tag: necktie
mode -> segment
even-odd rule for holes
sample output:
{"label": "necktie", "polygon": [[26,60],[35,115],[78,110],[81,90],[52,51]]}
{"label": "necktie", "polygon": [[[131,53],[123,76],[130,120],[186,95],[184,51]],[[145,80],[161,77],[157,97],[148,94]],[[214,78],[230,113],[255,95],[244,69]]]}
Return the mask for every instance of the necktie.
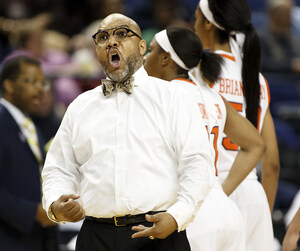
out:
{"label": "necktie", "polygon": [[36,129],[32,121],[29,117],[28,118],[27,116],[22,125],[23,127],[24,133],[26,137],[28,143],[30,147],[36,158],[41,165],[42,161],[42,158],[38,140]]}
{"label": "necktie", "polygon": [[111,80],[105,79],[103,79],[101,80],[103,93],[105,97],[106,96],[111,95],[113,91],[117,90],[118,91],[123,91],[127,93],[127,94],[131,94],[133,90],[133,76],[131,79],[130,77],[127,81],[120,83]]}

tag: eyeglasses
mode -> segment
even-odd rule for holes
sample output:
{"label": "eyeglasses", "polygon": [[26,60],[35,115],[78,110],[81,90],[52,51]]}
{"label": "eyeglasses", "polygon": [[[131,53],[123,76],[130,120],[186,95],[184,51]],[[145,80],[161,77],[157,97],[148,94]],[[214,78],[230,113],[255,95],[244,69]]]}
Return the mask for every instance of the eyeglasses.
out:
{"label": "eyeglasses", "polygon": [[16,79],[16,81],[20,81],[26,84],[26,85],[35,86],[39,85],[43,87],[44,91],[48,91],[50,89],[51,85],[51,84],[50,80],[37,81],[39,80],[32,78],[18,78],[20,79]]}
{"label": "eyeglasses", "polygon": [[[92,37],[97,45],[103,44],[109,40],[110,34],[106,31],[113,30],[112,34],[117,42],[121,42],[125,40],[127,38],[132,36],[136,36],[140,39],[142,40],[142,38],[136,33],[130,29],[128,28],[123,27],[120,27],[116,28],[112,28],[104,30],[101,31],[101,30],[94,34]],[[131,35],[129,34],[132,33]]]}

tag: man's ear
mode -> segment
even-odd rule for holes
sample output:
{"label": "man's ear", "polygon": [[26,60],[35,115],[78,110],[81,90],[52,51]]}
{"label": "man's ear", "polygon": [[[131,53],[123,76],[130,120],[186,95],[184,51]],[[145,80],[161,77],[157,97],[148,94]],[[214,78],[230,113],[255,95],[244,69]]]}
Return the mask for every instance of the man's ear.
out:
{"label": "man's ear", "polygon": [[144,55],[147,49],[146,41],[144,40],[140,40],[139,43],[139,48],[141,57],[142,56]]}
{"label": "man's ear", "polygon": [[14,82],[12,80],[6,79],[3,81],[3,93],[12,94],[14,91]]}
{"label": "man's ear", "polygon": [[163,52],[161,55],[162,59],[161,61],[161,65],[164,66],[168,65],[172,60],[170,54],[167,52]]}

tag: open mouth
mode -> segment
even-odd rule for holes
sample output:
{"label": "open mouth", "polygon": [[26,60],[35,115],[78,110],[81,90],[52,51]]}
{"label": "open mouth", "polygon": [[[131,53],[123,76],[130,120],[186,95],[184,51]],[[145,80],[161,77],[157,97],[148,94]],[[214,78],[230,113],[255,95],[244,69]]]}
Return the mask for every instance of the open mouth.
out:
{"label": "open mouth", "polygon": [[121,67],[120,66],[120,56],[118,51],[117,50],[113,50],[111,51],[110,52],[110,64],[115,68]]}

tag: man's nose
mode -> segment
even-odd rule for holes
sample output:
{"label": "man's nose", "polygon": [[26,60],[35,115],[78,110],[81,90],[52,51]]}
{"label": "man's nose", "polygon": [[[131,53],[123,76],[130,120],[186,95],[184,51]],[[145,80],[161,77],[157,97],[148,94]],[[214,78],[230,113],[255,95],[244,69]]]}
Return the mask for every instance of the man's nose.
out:
{"label": "man's nose", "polygon": [[44,85],[42,82],[38,82],[35,84],[35,88],[38,93],[41,94],[45,92]]}
{"label": "man's nose", "polygon": [[118,44],[118,42],[113,35],[114,34],[111,34],[108,39],[107,43],[108,47],[116,47]]}

